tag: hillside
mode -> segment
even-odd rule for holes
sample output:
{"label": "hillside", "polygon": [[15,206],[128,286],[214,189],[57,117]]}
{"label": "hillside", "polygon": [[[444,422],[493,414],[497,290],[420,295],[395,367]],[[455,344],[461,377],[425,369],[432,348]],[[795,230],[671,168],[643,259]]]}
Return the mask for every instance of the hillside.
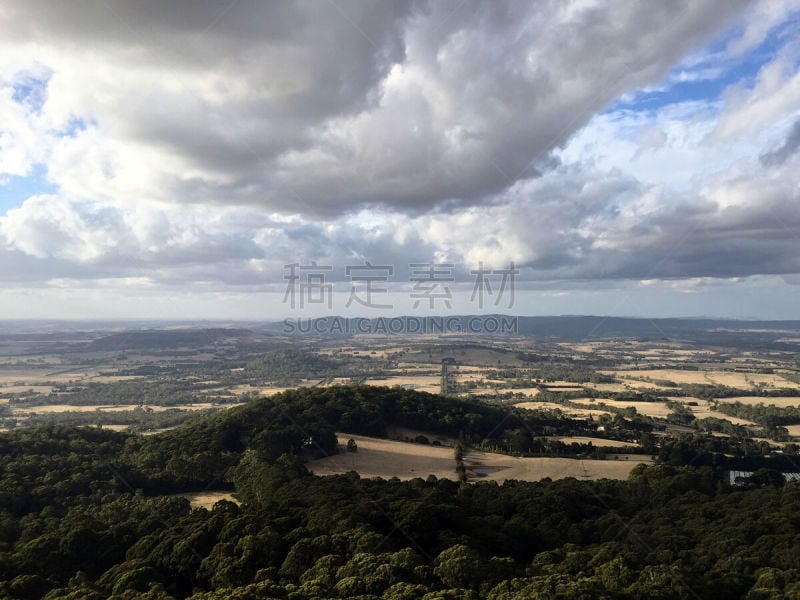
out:
{"label": "hillside", "polygon": [[[668,598],[794,598],[800,591],[797,557],[800,544],[800,487],[763,468],[744,488],[728,488],[722,470],[713,466],[689,438],[662,453],[667,464],[635,467],[627,481],[554,481],[463,484],[449,479],[366,480],[353,473],[318,478],[307,471],[303,461],[329,452],[336,442],[333,432],[344,430],[380,437],[393,425],[447,434],[469,445],[489,439],[498,445],[514,442],[523,428],[537,434],[580,425],[548,413],[527,412],[396,389],[352,386],[294,390],[223,412],[156,436],[142,437],[90,428],[33,428],[0,434],[0,596],[8,598],[198,600],[230,598],[304,600],[327,598],[395,599]],[[195,509],[175,491],[231,488],[241,505],[222,500],[212,510]]]}

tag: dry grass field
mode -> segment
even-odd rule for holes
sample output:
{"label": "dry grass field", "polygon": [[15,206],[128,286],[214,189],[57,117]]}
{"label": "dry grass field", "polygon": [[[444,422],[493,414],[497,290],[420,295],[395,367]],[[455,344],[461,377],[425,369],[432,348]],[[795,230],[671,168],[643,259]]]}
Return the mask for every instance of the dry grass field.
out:
{"label": "dry grass field", "polygon": [[[800,388],[800,384],[792,382],[777,374],[763,374],[713,370],[705,371],[700,371],[673,369],[656,369],[652,370],[624,370],[600,371],[624,381],[633,387],[642,387],[640,382],[647,383],[649,379],[653,381],[660,380],[671,381],[677,384],[713,384],[746,389],[758,385],[768,388]],[[648,387],[658,387],[655,383]]]}
{"label": "dry grass field", "polygon": [[50,394],[53,390],[52,386],[34,385],[8,385],[0,386],[0,394],[28,393],[28,392],[44,394]]}
{"label": "dry grass field", "polygon": [[63,368],[63,365],[46,365],[45,368],[5,368],[0,371],[0,394],[8,394],[32,392],[46,394],[53,392],[53,385],[58,385],[74,383],[110,383],[141,378],[137,376],[105,375],[101,373],[112,370],[112,366]]}
{"label": "dry grass field", "polygon": [[564,443],[576,443],[585,444],[592,443],[593,446],[600,447],[636,447],[636,443],[585,436],[548,436],[547,439],[560,441]]}
{"label": "dry grass field", "polygon": [[522,393],[529,397],[534,397],[540,393],[540,388],[512,388],[504,391],[511,391],[515,393]]}
{"label": "dry grass field", "polygon": [[665,418],[671,411],[665,403],[659,402],[623,401],[617,401],[609,399],[599,399],[580,398],[571,401],[589,407],[595,406],[601,402],[616,408],[635,408],[637,413],[656,418]]}
{"label": "dry grass field", "polygon": [[[420,477],[425,479],[430,473],[439,478],[456,479],[455,462],[452,449],[338,433],[340,445],[340,454],[306,463],[309,470],[318,475],[328,475],[356,471],[364,478],[379,477],[386,479],[394,477],[404,480]],[[471,480],[487,479],[501,482],[508,479],[535,481],[548,477],[553,479],[571,477],[582,479],[598,479],[602,478],[625,479],[635,464],[652,462],[650,456],[626,455],[618,460],[580,460],[563,458],[515,457],[471,450],[465,453],[465,465]],[[358,452],[347,452],[344,445],[349,438],[353,438],[358,446]],[[577,440],[591,440],[595,443],[596,438],[573,438]]]}
{"label": "dry grass field", "polygon": [[[734,424],[743,425],[756,425],[752,422],[738,417],[729,416],[721,412],[712,409],[709,402],[702,399],[690,397],[670,397],[671,400],[685,404],[695,417],[699,419],[710,417],[727,420]],[[688,402],[695,402],[698,406],[689,406]]]}
{"label": "dry grass field", "polygon": [[717,401],[721,403],[731,403],[740,402],[741,404],[750,405],[764,404],[766,406],[773,405],[780,408],[791,407],[796,407],[800,406],[800,396],[788,397],[775,397],[753,396],[743,396],[739,397],[721,398]]}
{"label": "dry grass field", "polygon": [[[296,385],[290,386],[274,386],[262,387],[257,385],[245,384],[238,385],[227,388],[230,392],[236,395],[240,395],[250,393],[257,393],[263,396],[270,396],[291,389],[302,387],[310,387],[318,384],[320,380],[316,379],[312,380],[301,380]],[[213,389],[207,391],[222,391],[224,388]]]}
{"label": "dry grass field", "polygon": [[456,381],[460,383],[465,383],[471,381],[475,381],[486,380],[485,374],[481,371],[473,371],[465,372],[460,370],[458,371],[454,371],[452,378]]}
{"label": "dry grass field", "polygon": [[230,492],[224,491],[215,491],[209,490],[209,491],[178,494],[175,495],[182,497],[187,498],[193,508],[203,508],[211,510],[216,502],[220,500],[227,500],[238,504],[238,501],[234,498]]}
{"label": "dry grass field", "polygon": [[441,389],[441,377],[438,375],[399,375],[392,377],[385,377],[381,378],[371,377],[364,382],[368,385],[383,386],[391,387],[396,385],[407,386],[411,389],[418,391],[433,393],[439,393]]}
{"label": "dry grass field", "polygon": [[479,387],[480,388],[475,388],[468,391],[467,394],[472,397],[493,397],[499,395],[500,391],[493,388]]}
{"label": "dry grass field", "polygon": [[559,346],[570,349],[576,352],[585,353],[591,353],[596,351],[601,348],[603,344],[601,342],[597,342],[573,343],[563,342],[558,344]]}
{"label": "dry grass field", "polygon": [[[440,447],[374,438],[337,432],[339,440],[339,454],[309,462],[306,466],[313,473],[319,475],[328,475],[356,471],[364,478],[381,477],[387,479],[393,477],[406,480],[418,477],[425,478],[431,473],[438,478],[456,479],[454,452],[452,448]],[[354,439],[358,446],[357,452],[347,452],[345,446],[349,438]]]}
{"label": "dry grass field", "polygon": [[624,460],[584,460],[564,458],[534,457],[515,457],[484,452],[470,451],[466,453],[464,461],[469,473],[476,479],[502,482],[506,480],[538,481],[544,478],[558,479],[570,477],[585,480],[604,479],[625,479],[636,464],[652,462],[652,458],[644,455],[633,459]]}
{"label": "dry grass field", "polygon": [[[13,410],[14,415],[49,414],[63,412],[117,412],[134,410],[138,405],[77,405],[56,404],[52,405],[16,407]],[[147,405],[145,408],[154,412],[161,412],[173,409],[177,409],[195,411],[207,410],[214,407],[214,404],[209,402],[198,402],[198,403],[167,406]],[[241,405],[242,403],[234,403],[223,405],[227,408]]]}
{"label": "dry grass field", "polygon": [[13,415],[49,414],[63,412],[89,412],[123,410],[131,410],[135,407],[131,405],[119,406],[85,406],[59,405],[55,405],[15,407],[13,410]]}
{"label": "dry grass field", "polygon": [[559,410],[566,415],[577,418],[582,418],[597,417],[601,415],[608,415],[613,414],[609,411],[598,409],[577,409],[561,405],[556,403],[532,401],[528,402],[515,403],[514,407],[531,410],[541,410],[545,409],[554,410]]}
{"label": "dry grass field", "polygon": [[629,388],[625,384],[619,383],[586,383],[584,387],[591,388],[597,390],[601,392],[619,392],[624,391]]}

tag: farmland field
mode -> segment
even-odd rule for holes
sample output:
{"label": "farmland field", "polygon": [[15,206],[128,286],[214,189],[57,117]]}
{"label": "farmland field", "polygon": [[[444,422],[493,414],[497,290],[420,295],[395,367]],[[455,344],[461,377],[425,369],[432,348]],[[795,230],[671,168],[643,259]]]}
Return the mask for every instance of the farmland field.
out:
{"label": "farmland field", "polygon": [[[379,477],[387,478],[412,479],[418,477],[426,478],[430,473],[439,478],[456,479],[454,452],[452,448],[423,445],[368,437],[343,433],[337,433],[339,440],[339,454],[312,461],[307,464],[308,469],[318,475],[324,475],[356,471],[364,478]],[[358,446],[357,452],[348,452],[345,448],[347,440],[353,438]]]}
{"label": "farmland field", "polygon": [[780,408],[791,407],[796,407],[800,406],[800,396],[788,397],[776,397],[754,396],[743,396],[739,397],[720,398],[718,401],[721,403],[731,403],[738,402],[747,405],[752,405],[763,404],[767,406],[773,405]]}
{"label": "farmland field", "polygon": [[586,444],[590,443],[594,446],[599,447],[636,447],[636,443],[585,436],[548,436],[547,439],[559,441],[567,444],[572,443]]}
{"label": "farmland field", "polygon": [[560,410],[566,415],[578,418],[585,418],[613,414],[609,411],[600,409],[578,409],[555,403],[531,401],[532,402],[521,402],[514,405],[515,407],[530,410]]}
{"label": "farmland field", "polygon": [[[755,425],[751,421],[727,415],[719,411],[712,409],[710,403],[706,400],[688,397],[672,397],[669,399],[679,402],[684,403],[694,416],[699,419],[711,417],[719,419],[727,420],[736,425]],[[687,404],[692,401],[698,405],[692,406]]]}
{"label": "farmland field", "polygon": [[418,391],[423,391],[431,393],[438,393],[441,389],[441,377],[438,375],[397,375],[397,376],[378,378],[369,377],[364,383],[368,385],[387,386],[391,387],[396,385],[407,386]]}
{"label": "farmland field", "polygon": [[498,454],[474,451],[470,451],[465,454],[464,461],[468,471],[478,478],[500,482],[512,479],[526,481],[538,481],[544,478],[558,479],[570,477],[584,480],[603,479],[626,479],[632,468],[638,464],[652,462],[652,458],[644,455],[631,460],[601,460],[541,457],[515,457]]}
{"label": "farmland field", "polygon": [[606,404],[611,407],[620,408],[635,408],[637,413],[657,418],[665,418],[671,411],[664,402],[621,401],[617,401],[609,399],[601,399],[579,398],[571,401],[589,407],[597,406],[601,402]]}
{"label": "farmland field", "polygon": [[652,369],[654,370],[614,370],[602,371],[602,373],[616,377],[632,385],[652,384],[649,387],[658,387],[658,380],[670,381],[676,384],[696,384],[719,385],[746,389],[751,387],[760,386],[768,388],[800,388],[800,384],[791,381],[777,374],[766,374],[713,370]]}
{"label": "farmland field", "polygon": [[[404,480],[420,477],[425,478],[432,473],[435,477],[455,479],[456,475],[453,449],[381,439],[343,433],[338,433],[340,454],[308,462],[307,466],[314,474],[325,475],[357,471],[363,478],[380,477],[387,479],[394,477]],[[501,482],[508,479],[535,481],[548,477],[554,479],[569,477],[581,479],[599,479],[604,478],[625,479],[636,464],[652,462],[651,457],[642,455],[633,459],[611,460],[582,460],[563,458],[537,457],[515,457],[499,454],[470,450],[465,453],[464,462],[470,478],[491,480]],[[344,445],[350,437],[356,441],[358,448],[356,452],[347,452]],[[575,441],[593,440],[597,438],[574,438]],[[572,438],[560,438],[567,444]]]}

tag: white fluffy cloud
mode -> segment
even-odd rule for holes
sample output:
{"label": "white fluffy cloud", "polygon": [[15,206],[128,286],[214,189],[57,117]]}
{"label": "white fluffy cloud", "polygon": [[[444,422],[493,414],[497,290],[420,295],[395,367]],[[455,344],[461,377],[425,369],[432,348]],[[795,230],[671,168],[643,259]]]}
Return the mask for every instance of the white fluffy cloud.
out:
{"label": "white fluffy cloud", "polygon": [[536,164],[620,93],[660,78],[684,53],[700,45],[741,10],[738,1],[719,6],[687,0],[673,5],[566,3],[467,2],[457,8],[443,3],[402,2],[380,3],[349,2],[241,5],[219,16],[213,5],[155,3],[145,9],[122,2],[67,7],[59,2],[17,2],[4,9],[1,44],[13,61],[28,55],[27,63],[43,64],[51,71],[40,119],[53,130],[63,130],[77,119],[89,125],[87,130],[53,148],[53,177],[79,195],[150,196],[181,202],[247,202],[290,213],[339,214],[375,204],[422,212],[444,202],[477,203],[530,175]]}
{"label": "white fluffy cloud", "polygon": [[725,67],[696,53],[729,26],[725,55],[729,61],[757,46],[798,7],[793,3],[711,3],[689,0],[673,3],[466,2],[459,5],[429,2],[236,3],[229,8],[211,3],[132,4],[124,2],[72,5],[42,1],[9,3],[0,10],[0,175],[28,175],[42,164],[53,190],[22,199],[0,219],[4,281],[144,286],[214,285],[241,289],[281,283],[283,264],[319,260],[340,266],[366,260],[397,265],[433,259],[458,262],[465,270],[481,261],[497,266],[516,261],[528,281],[577,281],[728,278],[800,272],[794,233],[800,226],[795,124],[800,116],[796,42],[788,38],[752,80],[733,81],[718,98],[603,111],[619,97],[652,86],[719,79]]}

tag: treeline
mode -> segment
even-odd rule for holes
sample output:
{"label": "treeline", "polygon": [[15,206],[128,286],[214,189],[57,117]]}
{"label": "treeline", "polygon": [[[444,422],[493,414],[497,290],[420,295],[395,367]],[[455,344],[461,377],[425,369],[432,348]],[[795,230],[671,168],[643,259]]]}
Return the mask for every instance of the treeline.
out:
{"label": "treeline", "polygon": [[173,408],[162,411],[155,411],[136,406],[130,410],[100,411],[66,411],[50,412],[39,414],[28,414],[23,420],[13,417],[2,419],[2,425],[10,430],[18,426],[33,427],[54,425],[75,426],[126,426],[132,431],[148,431],[178,426],[221,409],[217,408],[194,410]]}
{"label": "treeline", "polygon": [[248,382],[254,379],[273,382],[279,385],[290,385],[295,384],[302,379],[308,379],[330,377],[340,374],[344,369],[344,363],[312,352],[294,349],[278,349],[270,352],[261,357],[246,363],[243,371],[229,376],[235,379],[245,378]]}
{"label": "treeline", "polygon": [[706,384],[687,384],[685,383],[680,385],[680,392],[676,393],[670,392],[671,395],[691,396],[707,400],[712,400],[716,398],[726,398],[746,396],[783,397],[791,397],[799,395],[797,388],[783,388],[767,389],[759,387],[743,389],[730,387],[722,385]]}
{"label": "treeline", "polygon": [[658,450],[659,461],[674,466],[682,466],[689,465],[697,467],[704,466],[712,467],[717,470],[732,470],[755,471],[762,469],[780,472],[799,472],[797,460],[798,448],[796,444],[788,443],[784,445],[782,453],[775,453],[772,445],[764,440],[754,440],[750,438],[731,438],[682,434],[667,439]]}
{"label": "treeline", "polygon": [[747,437],[752,435],[750,428],[744,426],[739,424],[735,424],[728,420],[715,417],[706,417],[699,419],[695,419],[689,424],[693,427],[699,430],[707,432],[719,432],[727,435],[742,438]]}
{"label": "treeline", "polygon": [[[408,481],[362,480],[355,473],[321,478],[307,473],[302,460],[334,448],[334,431],[345,422],[353,432],[380,435],[388,424],[452,433],[463,440],[500,438],[520,431],[523,416],[498,407],[385,388],[340,387],[290,392],[196,421],[177,430],[147,438],[90,428],[31,428],[0,435],[0,597],[20,599],[206,600],[229,599],[317,600],[321,598],[519,600],[554,598],[780,598],[800,595],[800,487],[778,476],[792,457],[765,458],[763,445],[742,448],[741,457],[726,457],[726,440],[687,436],[669,440],[658,452],[663,465],[635,467],[628,481],[552,481],[467,484],[433,477]],[[233,488],[242,506],[222,500],[211,510],[191,510],[187,499],[148,496],[158,491],[182,491],[201,481]],[[725,470],[730,464],[757,466],[760,471],[747,490],[731,490],[725,483]],[[528,414],[525,431],[542,431],[551,426]],[[205,480],[220,466],[219,481]]]}
{"label": "treeline", "polygon": [[[610,439],[629,440],[635,438],[641,432],[648,432],[654,429],[654,420],[646,415],[639,414],[635,407],[619,406],[614,405],[616,394],[603,394],[587,387],[584,391],[559,392],[543,391],[536,395],[536,401],[556,403],[571,408],[581,410],[596,408],[600,408],[614,414],[614,416],[603,415],[599,416],[599,422],[606,427],[606,431],[593,433],[593,435]],[[571,401],[585,397],[601,399],[595,404],[584,404]],[[653,399],[641,401],[657,401]],[[641,397],[648,397],[644,393]],[[631,399],[626,397],[621,399]],[[610,428],[614,428],[613,432]]]}
{"label": "treeline", "polygon": [[115,404],[173,406],[209,401],[205,391],[214,384],[204,384],[189,380],[177,380],[171,378],[152,381],[132,380],[103,383],[92,382],[80,387],[71,387],[69,392],[61,393],[27,395],[23,398],[15,399],[15,402],[29,406],[38,406],[52,404],[65,404],[82,406]]}
{"label": "treeline", "polygon": [[765,405],[761,403],[754,405],[737,402],[721,402],[717,404],[717,410],[727,415],[753,421],[767,428],[783,427],[789,425],[800,424],[800,407],[778,407],[774,405]]}
{"label": "treeline", "polygon": [[745,491],[730,491],[722,482],[724,473],[711,467],[637,466],[628,481],[559,481],[462,484],[432,477],[407,482],[359,479],[356,473],[322,478],[309,475],[298,460],[284,455],[271,463],[247,450],[231,474],[241,506],[222,500],[211,510],[191,510],[187,500],[177,497],[149,498],[131,490],[113,462],[132,438],[98,431],[51,428],[0,436],[0,495],[0,596],[19,599],[103,599],[196,600],[249,599],[314,600],[322,598],[520,600],[552,598],[734,598],[793,597],[800,593],[798,562],[800,487],[765,485]]}

